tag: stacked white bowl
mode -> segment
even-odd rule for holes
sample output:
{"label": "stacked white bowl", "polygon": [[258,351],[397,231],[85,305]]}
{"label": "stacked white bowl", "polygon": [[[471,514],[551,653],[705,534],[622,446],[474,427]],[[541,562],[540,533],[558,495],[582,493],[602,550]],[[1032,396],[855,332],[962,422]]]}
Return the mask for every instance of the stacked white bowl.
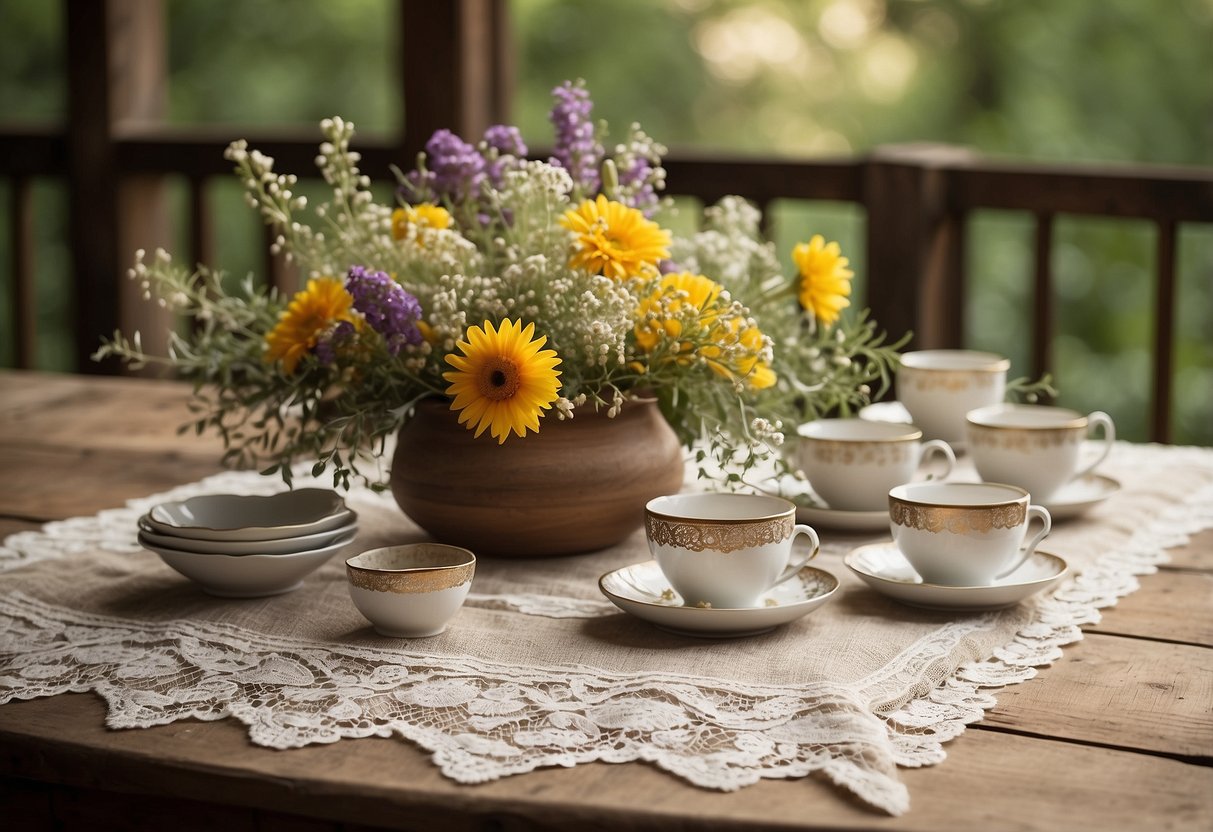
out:
{"label": "stacked white bowl", "polygon": [[205,495],[155,505],[139,519],[138,542],[159,555],[168,566],[200,585],[204,591],[220,597],[242,598],[274,595],[297,589],[302,580],[354,539],[357,529],[357,514],[332,490],[308,488],[268,496],[223,494]]}

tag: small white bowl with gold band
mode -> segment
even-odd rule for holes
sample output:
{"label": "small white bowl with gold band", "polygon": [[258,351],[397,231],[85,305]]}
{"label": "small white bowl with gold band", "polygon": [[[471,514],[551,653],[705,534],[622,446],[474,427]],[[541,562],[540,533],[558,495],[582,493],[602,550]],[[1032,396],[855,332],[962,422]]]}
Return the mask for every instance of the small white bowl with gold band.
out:
{"label": "small white bowl with gold band", "polygon": [[468,549],[437,543],[425,542],[372,549],[346,560],[349,591],[354,605],[382,636],[413,639],[441,634],[463,604],[470,589],[475,570],[476,556]]}

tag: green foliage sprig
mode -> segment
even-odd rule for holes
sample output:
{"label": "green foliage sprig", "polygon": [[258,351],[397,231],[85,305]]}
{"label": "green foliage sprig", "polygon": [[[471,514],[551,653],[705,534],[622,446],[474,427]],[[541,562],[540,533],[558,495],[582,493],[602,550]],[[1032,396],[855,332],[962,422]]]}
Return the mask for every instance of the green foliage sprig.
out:
{"label": "green foliage sprig", "polygon": [[[706,211],[703,230],[671,243],[669,270],[681,270],[712,290],[699,299],[669,285],[654,265],[621,278],[589,271],[574,258],[579,239],[566,223],[579,198],[568,171],[552,164],[502,156],[481,144],[486,161],[502,165],[499,177],[463,194],[430,192],[430,202],[390,206],[377,202],[351,148],[352,124],[330,118],[315,162],[333,193],[317,206],[295,193],[297,178],[274,170],[274,160],[238,141],[228,151],[251,205],[274,230],[273,247],[299,266],[310,287],[291,298],[258,287],[250,277],[229,293],[219,271],[183,269],[166,252],[138,253],[130,275],[152,297],[190,322],[182,333],[172,333],[167,356],[147,355],[138,337],[117,332],[96,352],[138,365],[160,361],[196,385],[195,418],[185,429],[216,432],[225,441],[225,463],[276,473],[290,483],[292,463],[312,459],[314,476],[331,470],[335,486],[347,486],[354,476],[381,488],[386,474],[378,460],[422,397],[448,395],[443,373],[471,326],[511,319],[530,323],[561,359],[558,395],[546,419],[570,418],[578,408],[604,409],[612,417],[636,398],[654,397],[684,445],[696,449],[702,472],[725,488],[751,487],[750,472],[773,461],[780,467],[785,432],[818,415],[851,413],[887,391],[901,342],[890,344],[865,313],[824,323],[798,303],[797,278],[782,275],[773,245],[760,236],[758,210],[740,198],[729,197]],[[355,270],[371,272],[417,305],[416,338],[397,343],[352,283]],[[285,333],[298,349],[288,361],[274,351],[275,335],[315,282],[342,280],[345,306],[310,297],[317,314],[334,315],[311,330]],[[606,195],[622,195],[612,159],[605,160],[601,182]],[[627,152],[655,163],[656,150],[636,147],[646,137],[634,129]],[[416,172],[402,176],[404,185],[427,181],[424,160]],[[665,174],[657,168],[646,182],[659,185]],[[421,209],[451,225],[422,220]]]}

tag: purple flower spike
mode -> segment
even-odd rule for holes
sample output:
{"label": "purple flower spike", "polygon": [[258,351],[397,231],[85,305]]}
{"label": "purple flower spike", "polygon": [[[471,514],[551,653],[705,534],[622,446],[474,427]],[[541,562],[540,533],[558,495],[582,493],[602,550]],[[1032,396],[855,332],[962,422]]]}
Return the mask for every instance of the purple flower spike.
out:
{"label": "purple flower spike", "polygon": [[632,207],[643,210],[657,206],[658,198],[652,183],[648,181],[653,169],[648,160],[642,157],[636,157],[630,168],[620,171],[619,176],[620,185],[632,193],[630,200],[626,200]]}
{"label": "purple flower spike", "polygon": [[553,161],[567,170],[575,183],[579,184],[587,194],[596,193],[600,186],[600,168],[604,153],[602,146],[596,141],[594,126],[590,116],[593,105],[588,92],[580,82],[575,85],[567,81],[552,91],[556,101],[549,116],[556,132]]}
{"label": "purple flower spike", "polygon": [[495,125],[488,128],[485,133],[484,140],[487,145],[495,149],[502,155],[510,155],[520,159],[526,157],[528,149],[517,127],[506,125]]}
{"label": "purple flower spike", "polygon": [[368,324],[384,338],[390,355],[396,356],[405,344],[418,345],[423,339],[417,325],[422,313],[418,299],[406,291],[387,274],[381,271],[369,272],[363,266],[354,266],[349,271],[346,281],[346,287],[354,299],[354,308],[362,313]]}
{"label": "purple flower spike", "polygon": [[423,182],[414,182],[415,185],[426,186],[439,198],[446,197],[456,202],[469,197],[475,198],[479,195],[480,185],[485,177],[485,161],[475,148],[447,129],[440,129],[433,134],[426,145],[428,175]]}
{"label": "purple flower spike", "polygon": [[487,129],[484,138],[485,146],[497,151],[497,156],[486,161],[485,171],[493,187],[499,188],[503,185],[505,171],[517,169],[521,160],[525,159],[528,150],[517,127],[505,125],[495,125]]}

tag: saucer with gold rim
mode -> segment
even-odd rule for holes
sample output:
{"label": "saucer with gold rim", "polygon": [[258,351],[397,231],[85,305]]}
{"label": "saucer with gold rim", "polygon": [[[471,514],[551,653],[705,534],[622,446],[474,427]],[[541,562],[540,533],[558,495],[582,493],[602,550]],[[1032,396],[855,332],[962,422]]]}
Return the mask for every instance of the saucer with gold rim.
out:
{"label": "saucer with gold rim", "polygon": [[908,605],[932,609],[981,611],[998,609],[1011,606],[1054,585],[1068,573],[1068,565],[1062,557],[1037,549],[1019,569],[987,586],[956,586],[925,583],[909,564],[892,540],[858,547],[845,555],[844,564],[862,580],[878,592]]}
{"label": "saucer with gold rim", "polygon": [[687,606],[669,584],[654,559],[611,571],[600,577],[599,588],[608,599],[623,611],[675,634],[708,638],[731,638],[761,634],[802,617],[826,603],[838,589],[838,580],[829,572],[810,566],[803,567],[797,575],[763,594],[755,606],[731,609]]}
{"label": "saucer with gold rim", "polygon": [[899,423],[912,423],[912,419],[908,411],[900,401],[892,400],[891,401],[875,402],[860,409],[858,413],[859,417],[866,420]]}
{"label": "saucer with gold rim", "polygon": [[[876,402],[859,409],[857,416],[862,419],[869,421],[900,423],[912,424],[913,420],[909,412],[901,402],[896,400]],[[952,438],[947,441],[955,454],[960,455],[967,452],[967,442],[963,439]],[[924,438],[943,438],[935,436],[928,436]]]}
{"label": "saucer with gold rim", "polygon": [[860,532],[887,532],[889,528],[889,514],[887,510],[867,511],[848,511],[833,509],[823,506],[813,506],[797,505],[796,521],[810,525],[817,529],[829,529],[837,531]]}
{"label": "saucer with gold rim", "polygon": [[1042,505],[1049,510],[1053,520],[1062,520],[1080,516],[1093,507],[1101,503],[1120,490],[1120,482],[1110,477],[1097,474],[1086,474],[1065,485],[1047,500],[1040,501]]}

